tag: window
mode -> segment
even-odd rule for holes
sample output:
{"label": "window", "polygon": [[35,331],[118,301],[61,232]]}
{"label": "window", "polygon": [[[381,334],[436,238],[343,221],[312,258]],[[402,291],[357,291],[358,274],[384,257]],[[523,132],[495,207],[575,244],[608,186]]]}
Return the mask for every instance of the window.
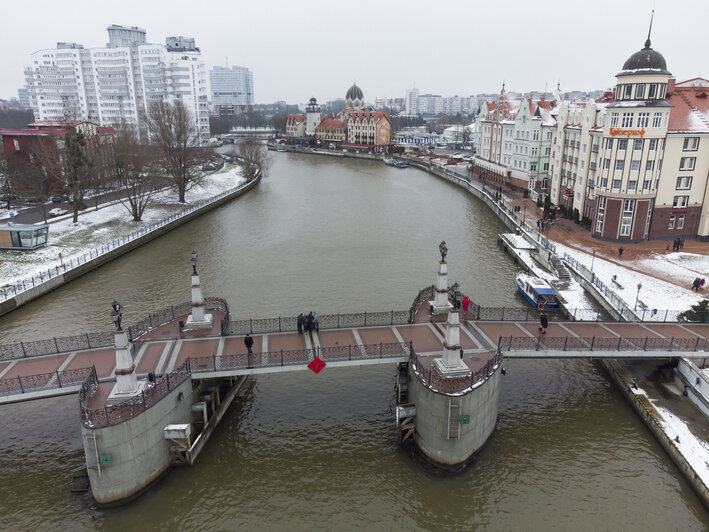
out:
{"label": "window", "polygon": [[617,190],[619,190],[621,186],[621,180],[619,179],[614,179],[612,182],[612,189]]}
{"label": "window", "polygon": [[605,188],[607,188],[608,184],[608,178],[602,178],[600,183],[600,187]]}
{"label": "window", "polygon": [[653,160],[650,160],[646,161],[646,171],[653,171],[654,169],[654,165],[655,161]]}
{"label": "window", "polygon": [[637,84],[636,86],[635,95],[635,99],[642,99],[644,98],[645,90],[645,84]]}
{"label": "window", "polygon": [[684,139],[683,151],[698,151],[699,139],[698,137],[689,137]]}
{"label": "window", "polygon": [[623,113],[622,118],[621,126],[624,127],[632,127],[633,121],[633,113]]}
{"label": "window", "polygon": [[690,176],[686,176],[682,177],[677,177],[676,188],[678,190],[688,190],[691,188],[692,182],[692,177]]}
{"label": "window", "polygon": [[612,114],[611,112],[610,123],[610,127],[617,127],[618,123],[618,121],[619,113],[615,112],[613,112]]}
{"label": "window", "polygon": [[648,95],[648,99],[652,99],[656,98],[657,92],[657,84],[650,84],[649,86]]}
{"label": "window", "polygon": [[630,171],[639,171],[640,164],[640,160],[632,160],[631,163],[630,167]]}
{"label": "window", "polygon": [[605,139],[606,143],[606,148],[608,149],[612,149],[613,145],[613,138],[607,138]]}
{"label": "window", "polygon": [[640,127],[647,127],[649,124],[649,118],[650,114],[647,112],[643,112],[638,114],[638,121],[637,126]]}
{"label": "window", "polygon": [[596,218],[596,232],[600,233],[602,230],[603,220],[605,211],[606,203],[606,197],[602,196],[598,198],[598,210]]}
{"label": "window", "polygon": [[624,169],[624,162],[626,162],[622,159],[619,159],[615,161],[615,170],[623,171]]}
{"label": "window", "polygon": [[661,127],[662,123],[662,117],[663,113],[659,112],[655,112],[657,113],[653,113],[653,127]]}
{"label": "window", "polygon": [[635,200],[626,199],[623,203],[623,211],[621,220],[620,233],[621,236],[629,236],[631,231],[632,221],[635,204]]}
{"label": "window", "polygon": [[668,230],[669,229],[674,229],[676,217],[675,215],[671,215],[669,218]]}
{"label": "window", "polygon": [[694,170],[696,161],[696,157],[682,157],[680,160],[680,170]]}
{"label": "window", "polygon": [[677,209],[678,208],[686,208],[688,204],[688,200],[689,196],[675,196],[673,200],[673,208]]}
{"label": "window", "polygon": [[21,150],[20,149],[20,145],[18,139],[13,139],[14,149],[17,151]]}
{"label": "window", "polygon": [[627,84],[622,87],[624,87],[623,92],[623,99],[630,99],[632,96],[632,85],[628,84]]}
{"label": "window", "polygon": [[645,180],[643,183],[643,191],[649,191],[650,189],[651,181],[649,180]]}
{"label": "window", "polygon": [[653,151],[657,149],[657,139],[650,139],[649,142],[649,150]]}
{"label": "window", "polygon": [[641,139],[635,139],[633,143],[633,149],[636,150],[642,150],[643,146],[643,140]]}
{"label": "window", "polygon": [[628,139],[618,139],[618,150],[625,150],[627,149]]}
{"label": "window", "polygon": [[685,217],[686,216],[682,215],[677,217],[677,229],[683,229],[684,225]]}

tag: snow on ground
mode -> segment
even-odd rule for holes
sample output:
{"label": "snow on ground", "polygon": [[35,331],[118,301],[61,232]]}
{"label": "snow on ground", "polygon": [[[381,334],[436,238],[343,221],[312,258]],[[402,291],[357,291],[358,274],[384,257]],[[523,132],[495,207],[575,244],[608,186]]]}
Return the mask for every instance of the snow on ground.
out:
{"label": "snow on ground", "polygon": [[[680,279],[688,279],[686,289],[667,281],[626,268],[597,256],[593,259],[592,254],[583,252],[557,243],[557,253],[561,256],[566,253],[590,269],[593,260],[593,273],[622,299],[632,310],[638,295],[638,283],[642,284],[639,294],[639,301],[645,304],[649,309],[668,310],[685,310],[703,299],[703,293],[698,293],[691,290],[691,282],[699,275],[694,271],[681,263],[694,266],[709,264],[709,257],[685,253],[675,253],[668,255],[655,255],[654,258],[634,261],[622,261],[630,267],[641,269],[672,280],[676,276]],[[692,257],[685,259],[674,257],[669,261],[664,258],[679,255]],[[618,284],[611,282],[614,274]]]}
{"label": "snow on ground", "polygon": [[77,224],[72,224],[72,214],[49,220],[49,235],[47,245],[34,251],[20,251],[0,250],[0,286],[7,285],[60,264],[59,253],[64,261],[71,260],[72,256],[80,255],[118,237],[129,234],[141,227],[157,221],[185,208],[189,205],[216,195],[240,184],[244,181],[238,166],[227,164],[219,171],[206,176],[203,183],[195,186],[186,193],[187,204],[182,204],[177,201],[177,194],[174,190],[166,189],[153,196],[151,205],[145,211],[141,222],[134,222],[128,209],[119,202],[102,204],[97,212],[93,207],[81,212]]}
{"label": "snow on ground", "polygon": [[662,417],[660,423],[668,437],[674,440],[677,447],[699,477],[701,478],[705,485],[709,485],[709,444],[695,436],[689,429],[684,421],[672,413],[668,410],[653,403],[655,407]]}

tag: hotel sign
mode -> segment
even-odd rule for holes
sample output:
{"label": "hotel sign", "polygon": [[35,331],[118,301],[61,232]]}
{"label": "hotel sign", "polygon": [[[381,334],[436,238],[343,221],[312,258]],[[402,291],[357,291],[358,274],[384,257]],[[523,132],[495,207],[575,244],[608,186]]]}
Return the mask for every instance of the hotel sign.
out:
{"label": "hotel sign", "polygon": [[644,137],[645,129],[624,129],[610,127],[610,136],[622,136],[626,137],[637,136]]}

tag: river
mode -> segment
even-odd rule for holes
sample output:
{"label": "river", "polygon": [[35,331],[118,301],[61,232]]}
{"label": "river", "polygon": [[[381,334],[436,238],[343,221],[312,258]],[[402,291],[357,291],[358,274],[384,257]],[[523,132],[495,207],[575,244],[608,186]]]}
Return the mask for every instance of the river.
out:
{"label": "river", "polygon": [[[532,529],[625,530],[669,529],[707,530],[709,517],[688,484],[600,369],[590,361],[507,361],[502,379],[497,430],[477,460],[460,475],[439,474],[396,445],[393,414],[393,365],[259,376],[250,381],[193,467],[176,470],[142,498],[122,508],[95,510],[88,495],[70,493],[71,478],[84,464],[76,395],[1,407],[0,523],[7,530],[192,530],[322,530],[528,530]],[[407,309],[419,289],[434,282],[440,240],[448,242],[449,278],[476,302],[487,305],[524,305],[514,289],[516,267],[494,242],[504,228],[486,207],[454,186],[416,169],[401,170],[370,161],[275,153],[270,173],[254,191],[0,319],[2,342],[79,333],[91,329],[110,329],[110,303],[116,298],[125,305],[124,320],[129,323],[160,307],[190,299],[190,250],[197,250],[204,294],[227,298],[234,318],[287,316],[314,309],[321,313]]]}

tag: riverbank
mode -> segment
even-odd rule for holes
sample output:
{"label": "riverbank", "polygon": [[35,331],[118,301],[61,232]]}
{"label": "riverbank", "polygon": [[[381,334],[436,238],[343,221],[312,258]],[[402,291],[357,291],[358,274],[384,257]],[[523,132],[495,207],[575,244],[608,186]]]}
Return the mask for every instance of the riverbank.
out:
{"label": "riverbank", "polygon": [[[99,209],[94,220],[89,219],[95,213],[89,212],[84,214],[77,232],[77,224],[73,224],[64,232],[69,233],[69,249],[76,249],[75,234],[89,232],[93,234],[103,235],[104,239],[99,246],[87,251],[79,247],[77,254],[66,253],[67,246],[47,246],[38,253],[32,255],[34,267],[42,268],[36,274],[29,277],[12,276],[12,265],[6,262],[0,263],[0,272],[5,269],[5,274],[11,281],[10,285],[0,288],[0,316],[5,314],[121,256],[166,233],[246,193],[258,184],[262,176],[259,171],[254,179],[247,181],[235,172],[237,167],[233,166],[225,172],[237,185],[193,203],[186,208],[146,225],[141,225],[134,232],[125,234],[125,227],[116,216],[115,211],[120,211],[125,218],[127,212],[122,205],[113,204],[114,217],[111,221],[110,208]],[[52,266],[43,269],[37,257],[41,257],[52,262]],[[26,252],[6,252],[24,258]],[[52,255],[60,259],[59,263],[51,259]],[[213,188],[203,187],[205,191],[213,192]],[[67,219],[64,225],[70,225]]]}

